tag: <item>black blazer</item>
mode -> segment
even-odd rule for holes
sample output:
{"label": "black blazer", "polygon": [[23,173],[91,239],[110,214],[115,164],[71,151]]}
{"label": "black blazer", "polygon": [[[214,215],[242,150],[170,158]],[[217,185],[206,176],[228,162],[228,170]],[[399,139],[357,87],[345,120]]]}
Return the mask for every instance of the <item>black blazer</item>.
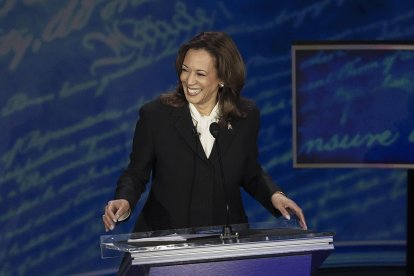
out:
{"label": "black blazer", "polygon": [[[152,185],[146,202],[134,228],[134,232],[154,230],[200,226],[222,225],[226,223],[226,213],[225,208],[227,200],[230,208],[229,223],[246,223],[247,219],[241,198],[240,187],[244,189],[275,215],[280,213],[272,206],[270,198],[273,193],[280,190],[263,171],[258,162],[257,138],[259,129],[259,110],[250,102],[243,99],[241,107],[247,114],[247,118],[234,120],[230,127],[221,129],[219,137],[215,142],[209,158],[205,154],[198,137],[194,129],[188,105],[178,108],[166,106],[158,99],[143,106],[140,111],[140,117],[136,125],[129,165],[118,180],[115,196],[116,199],[127,199],[133,210],[145,188],[148,181],[152,176]],[[219,160],[216,148],[219,144],[222,157],[225,185],[221,179]]]}

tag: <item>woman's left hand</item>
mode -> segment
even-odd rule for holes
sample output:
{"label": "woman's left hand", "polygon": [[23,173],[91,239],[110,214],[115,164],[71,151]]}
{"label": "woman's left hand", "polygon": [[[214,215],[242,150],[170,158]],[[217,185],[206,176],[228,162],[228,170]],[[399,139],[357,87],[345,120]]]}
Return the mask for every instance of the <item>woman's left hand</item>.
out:
{"label": "woman's left hand", "polygon": [[272,195],[271,200],[272,203],[275,208],[279,210],[282,215],[287,219],[290,220],[290,217],[289,210],[295,214],[298,217],[300,226],[303,228],[301,229],[307,230],[307,227],[304,215],[302,210],[294,201],[290,199],[282,193],[281,192],[277,192]]}

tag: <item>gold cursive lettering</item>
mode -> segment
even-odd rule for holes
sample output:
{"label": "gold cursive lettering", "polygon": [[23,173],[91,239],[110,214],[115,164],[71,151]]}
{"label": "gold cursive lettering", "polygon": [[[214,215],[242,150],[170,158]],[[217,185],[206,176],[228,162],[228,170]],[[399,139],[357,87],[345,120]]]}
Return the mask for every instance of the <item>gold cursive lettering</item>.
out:
{"label": "gold cursive lettering", "polygon": [[23,58],[23,57],[33,40],[33,35],[27,32],[27,28],[19,31],[14,29],[9,31],[6,35],[0,37],[0,56],[7,56],[10,52],[13,56],[9,65],[8,68],[10,71],[14,71]]}
{"label": "gold cursive lettering", "polygon": [[65,8],[56,13],[53,17],[47,24],[43,32],[42,37],[43,41],[49,42],[57,38],[67,37],[71,32],[81,30],[88,22],[90,18],[95,7],[95,0],[85,0],[81,1],[77,0],[70,0]]}
{"label": "gold cursive lettering", "polygon": [[397,132],[393,132],[389,130],[386,130],[380,133],[356,134],[352,136],[347,134],[342,135],[338,134],[333,134],[329,139],[318,138],[306,141],[300,151],[308,153],[315,151],[321,152],[326,151],[343,150],[351,148],[364,147],[369,148],[377,145],[386,147],[392,144],[399,138],[400,134]]}
{"label": "gold cursive lettering", "polygon": [[54,94],[46,94],[42,96],[35,98],[29,98],[28,94],[22,93],[16,93],[18,94],[12,96],[7,102],[5,106],[1,109],[1,116],[4,117],[8,116],[18,111],[20,111],[32,106],[35,106],[43,104],[51,101],[55,98]]}

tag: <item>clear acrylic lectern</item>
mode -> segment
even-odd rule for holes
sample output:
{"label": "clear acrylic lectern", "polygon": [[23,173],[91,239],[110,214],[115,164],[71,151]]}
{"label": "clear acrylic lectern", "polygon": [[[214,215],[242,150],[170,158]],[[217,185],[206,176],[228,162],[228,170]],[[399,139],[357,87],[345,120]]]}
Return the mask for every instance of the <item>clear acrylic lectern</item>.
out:
{"label": "clear acrylic lectern", "polygon": [[101,252],[103,258],[122,256],[128,258],[128,266],[125,270],[125,275],[187,275],[276,275],[310,275],[312,271],[318,268],[334,248],[333,241],[334,232],[320,232],[305,230],[272,224],[259,224],[252,224],[232,225],[232,229],[237,233],[237,238],[222,239],[222,226],[203,228],[176,229],[128,234],[101,236]]}

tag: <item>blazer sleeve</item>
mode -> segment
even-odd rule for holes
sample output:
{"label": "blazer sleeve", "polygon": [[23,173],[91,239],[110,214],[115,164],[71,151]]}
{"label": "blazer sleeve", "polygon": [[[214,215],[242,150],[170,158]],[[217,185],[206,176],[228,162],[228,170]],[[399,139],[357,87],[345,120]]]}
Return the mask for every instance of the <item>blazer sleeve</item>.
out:
{"label": "blazer sleeve", "polygon": [[265,172],[263,170],[258,160],[258,148],[257,143],[260,126],[260,112],[255,106],[252,111],[248,113],[249,119],[249,127],[252,136],[248,146],[248,160],[242,185],[245,190],[258,201],[270,212],[275,216],[281,216],[280,212],[275,208],[273,206],[271,202],[271,196],[276,192],[281,190],[279,186],[273,182],[270,176]]}
{"label": "blazer sleeve", "polygon": [[153,166],[155,160],[153,140],[151,128],[150,115],[143,106],[140,110],[139,117],[135,129],[132,146],[132,150],[130,154],[130,160],[128,165],[119,178],[117,184],[115,195],[115,199],[126,199],[129,203],[132,211],[135,207],[142,194],[145,190],[150,177]]}

